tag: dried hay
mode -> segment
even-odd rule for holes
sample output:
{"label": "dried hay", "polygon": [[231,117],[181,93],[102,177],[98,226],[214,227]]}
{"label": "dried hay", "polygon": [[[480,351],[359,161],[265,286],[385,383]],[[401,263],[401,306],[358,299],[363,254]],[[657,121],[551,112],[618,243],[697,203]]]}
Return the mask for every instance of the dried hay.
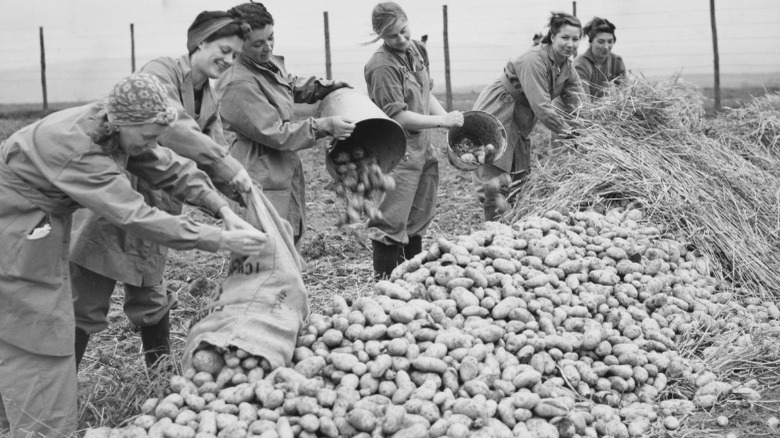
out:
{"label": "dried hay", "polygon": [[729,146],[747,160],[759,167],[780,178],[780,93],[773,93],[754,99],[751,103],[740,108],[727,108],[711,121],[706,132],[709,137],[716,139],[720,142]]}
{"label": "dried hay", "polygon": [[626,204],[642,210],[651,222],[668,225],[668,230],[692,245],[711,260],[716,278],[730,281],[745,294],[756,296],[780,295],[780,176],[766,171],[729,146],[704,134],[700,93],[678,80],[655,83],[639,79],[596,102],[586,103],[575,121],[583,126],[580,138],[565,141],[557,154],[540,164],[522,185],[513,187],[514,209],[506,215],[513,222],[529,214],[540,214],[551,209],[566,211],[591,208],[600,211]]}

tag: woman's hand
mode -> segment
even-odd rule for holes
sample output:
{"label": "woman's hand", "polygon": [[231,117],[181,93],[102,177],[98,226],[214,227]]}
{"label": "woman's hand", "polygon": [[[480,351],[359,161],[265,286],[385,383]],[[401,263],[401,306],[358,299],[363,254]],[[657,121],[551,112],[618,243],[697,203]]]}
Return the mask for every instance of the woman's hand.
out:
{"label": "woman's hand", "polygon": [[233,187],[236,190],[241,193],[246,193],[250,192],[254,184],[251,178],[246,169],[242,168],[229,182],[229,185]]}
{"label": "woman's hand", "polygon": [[344,140],[350,136],[354,130],[356,125],[351,120],[341,116],[334,116],[323,118],[318,120],[318,125],[321,126],[324,131],[338,140]]}
{"label": "woman's hand", "polygon": [[227,206],[222,206],[219,211],[219,216],[222,220],[226,230],[230,231],[243,230],[252,230],[256,229],[256,228],[244,220],[234,212]]}
{"label": "woman's hand", "polygon": [[267,240],[267,235],[259,230],[253,228],[250,230],[226,230],[222,231],[220,242],[219,249],[242,255],[253,255],[259,253],[263,245]]}
{"label": "woman's hand", "polygon": [[332,87],[333,89],[334,90],[342,88],[354,88],[348,82],[339,80],[334,80]]}
{"label": "woman's hand", "polygon": [[463,125],[464,121],[463,113],[460,111],[451,111],[443,116],[444,120],[444,127],[459,127]]}

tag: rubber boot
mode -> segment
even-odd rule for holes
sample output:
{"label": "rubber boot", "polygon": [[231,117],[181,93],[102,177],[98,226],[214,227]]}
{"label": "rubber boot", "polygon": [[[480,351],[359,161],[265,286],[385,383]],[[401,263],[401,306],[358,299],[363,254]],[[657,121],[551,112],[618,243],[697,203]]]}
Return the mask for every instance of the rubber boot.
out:
{"label": "rubber boot", "polygon": [[399,259],[401,259],[403,250],[401,246],[395,245],[387,245],[372,239],[373,259],[373,265],[376,279],[384,279],[389,278],[393,270],[399,263]]}
{"label": "rubber boot", "polygon": [[404,257],[406,261],[412,258],[416,255],[422,252],[422,236],[416,235],[418,236],[413,236],[409,237],[409,242],[404,248]]}
{"label": "rubber boot", "polygon": [[76,369],[77,371],[83,357],[89,341],[90,335],[84,331],[76,327],[75,332],[75,353]]}
{"label": "rubber boot", "polygon": [[495,202],[487,200],[483,204],[483,209],[484,217],[485,221],[495,221],[498,217],[495,206]]}
{"label": "rubber boot", "polygon": [[151,369],[161,358],[162,356],[170,354],[170,347],[169,338],[170,334],[169,319],[169,313],[166,313],[163,317],[157,324],[149,326],[140,327],[142,344],[147,368]]}

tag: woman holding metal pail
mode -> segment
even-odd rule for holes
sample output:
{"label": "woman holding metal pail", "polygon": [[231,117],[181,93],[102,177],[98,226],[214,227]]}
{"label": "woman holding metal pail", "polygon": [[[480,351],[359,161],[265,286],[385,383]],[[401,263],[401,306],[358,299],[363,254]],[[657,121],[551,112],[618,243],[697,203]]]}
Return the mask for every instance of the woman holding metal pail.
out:
{"label": "woman holding metal pail", "polygon": [[412,39],[407,16],[401,7],[392,1],[376,4],[372,13],[372,26],[376,37],[373,42],[383,40],[382,44],[365,65],[364,73],[370,98],[381,109],[404,128],[407,138],[407,153],[391,173],[396,183],[395,189],[386,193],[380,205],[381,218],[368,220],[368,234],[372,242],[374,271],[378,278],[387,277],[400,262],[422,252],[422,237],[435,214],[439,177],[437,156],[430,138],[431,129],[459,126],[463,125],[463,114],[459,111],[447,112],[431,93],[432,83],[429,68],[428,54],[425,45]]}
{"label": "woman holding metal pail", "polygon": [[508,184],[501,184],[501,188],[495,187],[496,183],[503,180],[517,181],[527,177],[530,171],[531,147],[529,136],[538,119],[553,133],[565,136],[571,131],[569,124],[553,105],[553,100],[559,96],[568,111],[573,111],[578,105],[583,91],[570,57],[575,54],[582,35],[582,25],[577,18],[568,13],[553,13],[549,21],[549,30],[540,45],[533,47],[523,54],[508,60],[503,72],[495,82],[485,87],[475,102],[473,109],[487,112],[497,117],[506,128],[508,139],[507,151],[493,163],[481,166],[473,173],[478,197],[483,204],[485,220],[495,220],[506,207],[498,202],[508,193]]}

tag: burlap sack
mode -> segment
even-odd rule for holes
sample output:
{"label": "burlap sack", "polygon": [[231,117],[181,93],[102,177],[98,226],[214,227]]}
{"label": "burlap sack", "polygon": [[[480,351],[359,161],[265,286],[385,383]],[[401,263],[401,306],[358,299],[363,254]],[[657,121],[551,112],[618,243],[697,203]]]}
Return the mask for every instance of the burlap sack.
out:
{"label": "burlap sack", "polygon": [[182,360],[186,370],[190,366],[192,355],[207,344],[219,347],[237,347],[257,356],[265,357],[274,368],[290,364],[299,330],[308,313],[307,295],[301,274],[301,261],[294,246],[290,224],[280,217],[270,202],[260,190],[256,188],[244,198],[247,205],[247,221],[268,235],[268,239],[259,255],[248,257],[231,254],[231,262],[228,275],[221,288],[220,294],[216,301],[202,311],[192,320]]}

